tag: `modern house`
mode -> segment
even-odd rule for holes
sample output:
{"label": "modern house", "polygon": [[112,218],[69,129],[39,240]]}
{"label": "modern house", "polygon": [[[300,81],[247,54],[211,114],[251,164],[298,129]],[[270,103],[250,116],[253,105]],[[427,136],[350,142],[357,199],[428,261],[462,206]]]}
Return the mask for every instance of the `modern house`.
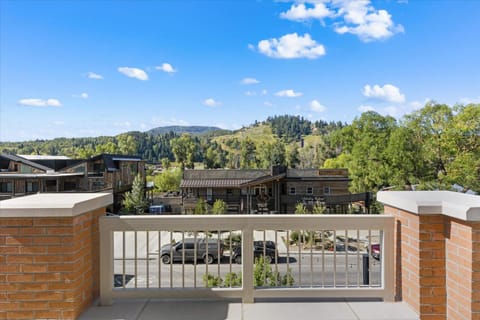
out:
{"label": "modern house", "polygon": [[[185,170],[181,184],[183,209],[187,212],[192,211],[199,199],[205,199],[209,204],[213,204],[215,200],[220,199],[226,202],[230,213],[293,213],[298,203],[302,203],[311,208],[316,203],[320,203],[332,205],[339,204],[344,204],[351,200],[348,189],[350,180],[347,169],[296,169],[283,166],[274,166],[269,170],[253,169],[246,170],[240,169],[236,170],[224,169],[198,170]],[[339,202],[331,202],[333,196],[343,195],[346,199],[339,199]]]}
{"label": "modern house", "polygon": [[108,190],[112,190],[114,197],[113,211],[119,210],[121,201],[125,192],[131,189],[133,180],[138,173],[145,178],[145,163],[140,157],[121,155],[103,154],[87,159],[69,159],[65,157],[47,156],[20,156],[0,154],[0,199],[7,199],[29,194],[49,192],[98,192]]}

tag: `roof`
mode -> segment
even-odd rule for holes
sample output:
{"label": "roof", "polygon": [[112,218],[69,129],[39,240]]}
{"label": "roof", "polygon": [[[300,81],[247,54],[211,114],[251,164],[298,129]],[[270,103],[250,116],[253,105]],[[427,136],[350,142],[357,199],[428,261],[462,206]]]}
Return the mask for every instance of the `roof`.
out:
{"label": "roof", "polygon": [[246,170],[238,169],[208,169],[204,170],[186,169],[183,174],[183,179],[187,180],[198,179],[235,179],[250,180],[259,178],[265,176],[270,175],[270,170],[256,169],[244,169]]}
{"label": "roof", "polygon": [[0,157],[2,157],[12,161],[19,162],[29,166],[46,172],[49,171],[53,171],[53,169],[49,167],[33,162],[20,156],[11,155],[7,154],[0,154]]}
{"label": "roof", "polygon": [[50,178],[65,177],[79,176],[83,176],[84,174],[83,172],[69,173],[65,173],[53,172],[51,173],[0,173],[0,179],[3,178],[31,179],[40,178],[46,179]]}
{"label": "roof", "polygon": [[222,188],[230,188],[239,187],[244,184],[249,182],[252,180],[244,179],[193,179],[189,180],[182,180],[180,186],[180,187],[185,188],[203,188],[207,187]]}
{"label": "roof", "polygon": [[92,157],[86,161],[90,161],[103,160],[107,171],[116,171],[119,169],[115,162],[116,161],[134,161],[136,162],[143,161],[141,157],[135,156],[124,155],[112,154],[103,154],[96,156]]}
{"label": "roof", "polygon": [[185,170],[183,176],[180,187],[185,188],[189,187],[194,188],[214,187],[219,188],[243,187],[260,184],[276,180],[285,179],[300,179],[317,180],[340,181],[349,181],[348,175],[343,175],[348,171],[334,170],[336,171],[326,170],[324,171],[316,169],[288,169],[285,173],[272,174],[272,170],[260,169],[216,169],[196,170],[193,169],[189,170]]}
{"label": "roof", "polygon": [[24,158],[28,160],[68,160],[72,158],[70,158],[66,156],[62,156],[44,155],[16,155],[23,158]]}

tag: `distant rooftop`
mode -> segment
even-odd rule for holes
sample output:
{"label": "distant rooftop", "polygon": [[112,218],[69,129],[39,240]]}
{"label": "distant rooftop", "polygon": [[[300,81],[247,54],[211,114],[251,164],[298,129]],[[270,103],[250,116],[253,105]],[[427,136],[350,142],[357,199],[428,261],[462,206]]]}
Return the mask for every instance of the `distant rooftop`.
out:
{"label": "distant rooftop", "polygon": [[46,155],[16,155],[23,158],[24,158],[28,160],[68,160],[72,158],[70,158],[66,156],[62,156]]}

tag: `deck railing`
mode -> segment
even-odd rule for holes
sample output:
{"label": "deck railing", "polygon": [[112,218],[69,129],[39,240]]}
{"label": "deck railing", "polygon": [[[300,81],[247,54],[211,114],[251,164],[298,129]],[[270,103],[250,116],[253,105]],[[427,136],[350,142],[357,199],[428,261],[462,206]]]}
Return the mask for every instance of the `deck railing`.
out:
{"label": "deck railing", "polygon": [[[394,220],[392,216],[378,215],[296,215],[252,216],[248,215],[208,216],[183,215],[179,216],[105,216],[100,219],[100,303],[108,306],[116,298],[238,298],[247,303],[254,302],[255,298],[380,298],[386,301],[393,301],[394,291]],[[180,248],[169,244],[193,242],[193,247]],[[372,252],[379,247],[381,252],[373,258]],[[262,261],[255,263],[258,257],[263,257]],[[201,246],[207,242],[212,245]],[[167,257],[176,257],[177,261]],[[275,246],[272,252],[272,242]]]}

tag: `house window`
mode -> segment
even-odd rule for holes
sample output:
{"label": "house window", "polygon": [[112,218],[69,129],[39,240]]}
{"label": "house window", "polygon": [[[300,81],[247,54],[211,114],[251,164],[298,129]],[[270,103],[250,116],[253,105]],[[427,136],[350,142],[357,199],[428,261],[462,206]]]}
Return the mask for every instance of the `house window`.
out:
{"label": "house window", "polygon": [[227,189],[226,191],[227,195],[233,195],[233,189]]}
{"label": "house window", "polygon": [[207,188],[207,200],[211,200],[213,195],[213,189],[211,188]]}
{"label": "house window", "polygon": [[27,182],[27,192],[38,192],[39,190],[39,186],[38,182]]}
{"label": "house window", "polygon": [[331,191],[330,186],[325,186],[324,189],[324,194],[330,194]]}
{"label": "house window", "polygon": [[294,187],[290,187],[289,190],[289,194],[291,195],[295,195],[296,193],[296,188]]}
{"label": "house window", "polygon": [[0,182],[0,192],[5,193],[9,192],[8,193],[12,192],[13,188],[13,184],[10,182]]}
{"label": "house window", "polygon": [[313,187],[307,187],[306,190],[306,194],[309,195],[313,195]]}

